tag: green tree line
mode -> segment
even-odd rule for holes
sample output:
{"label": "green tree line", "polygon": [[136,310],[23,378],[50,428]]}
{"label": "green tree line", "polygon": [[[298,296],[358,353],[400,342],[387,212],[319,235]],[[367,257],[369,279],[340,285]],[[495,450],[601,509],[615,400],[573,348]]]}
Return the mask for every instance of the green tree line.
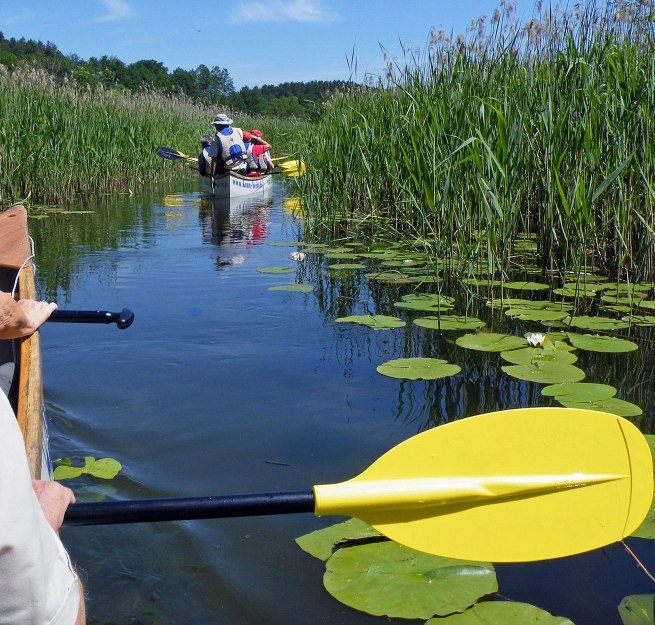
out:
{"label": "green tree line", "polygon": [[0,63],[10,71],[25,63],[46,71],[60,80],[68,78],[81,85],[100,86],[110,89],[121,89],[133,92],[150,89],[170,94],[182,94],[200,103],[222,107],[253,116],[269,116],[286,118],[315,119],[320,116],[321,105],[333,92],[342,90],[347,84],[343,81],[316,81],[288,83],[258,87],[244,87],[237,91],[227,69],[216,66],[210,68],[203,64],[192,70],[177,68],[171,72],[163,63],[151,59],[141,60],[128,64],[115,57],[104,56],[85,60],[74,54],[65,56],[52,42],[44,43],[29,39],[6,38],[0,31]]}

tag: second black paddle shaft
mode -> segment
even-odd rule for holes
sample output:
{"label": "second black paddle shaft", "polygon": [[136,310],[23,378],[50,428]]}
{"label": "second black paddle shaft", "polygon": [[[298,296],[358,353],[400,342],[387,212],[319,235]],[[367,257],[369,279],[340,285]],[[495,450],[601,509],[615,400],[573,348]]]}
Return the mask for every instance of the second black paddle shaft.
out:
{"label": "second black paddle shaft", "polygon": [[64,520],[64,526],[115,524],[237,517],[314,512],[315,504],[313,491],[307,492],[291,492],[182,498],[121,501],[73,504],[67,509]]}
{"label": "second black paddle shaft", "polygon": [[101,311],[67,310],[56,310],[47,320],[53,322],[88,323],[115,323],[119,329],[124,329],[129,327],[134,322],[134,313],[130,310],[125,308],[118,312]]}

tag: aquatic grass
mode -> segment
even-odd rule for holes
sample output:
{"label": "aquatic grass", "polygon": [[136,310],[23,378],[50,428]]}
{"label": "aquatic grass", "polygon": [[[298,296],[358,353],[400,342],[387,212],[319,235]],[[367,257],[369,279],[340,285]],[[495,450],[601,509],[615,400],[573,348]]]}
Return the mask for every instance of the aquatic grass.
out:
{"label": "aquatic grass", "polygon": [[[86,89],[68,81],[60,82],[45,72],[24,66],[10,73],[0,65],[0,116],[4,122],[0,126],[0,204],[28,200],[32,203],[60,203],[70,201],[73,196],[121,192],[135,192],[158,179],[178,177],[184,173],[196,176],[191,168],[162,161],[155,154],[157,147],[168,144],[189,154],[197,154],[199,136],[211,132],[211,121],[216,113],[181,96],[165,96],[158,92],[145,90],[136,94],[102,88]],[[259,127],[282,154],[295,144],[295,133],[302,130],[301,124],[272,119],[239,117],[237,122],[245,128]]]}
{"label": "aquatic grass", "polygon": [[434,30],[424,52],[405,51],[403,61],[389,60],[386,75],[364,86],[356,85],[334,98],[313,133],[313,141],[302,146],[302,157],[308,162],[308,175],[300,181],[306,206],[308,231],[333,236],[365,236],[372,240],[428,242],[431,256],[444,262],[450,271],[504,278],[514,258],[512,243],[524,232],[535,234],[542,274],[561,276],[567,271],[584,277],[592,266],[631,282],[655,279],[655,186],[655,124],[651,112],[655,104],[655,41],[652,21],[644,20],[639,12],[626,16],[624,6],[606,8],[589,1],[568,11],[548,8],[523,25],[515,21],[511,4],[505,2],[488,23],[478,20],[472,30],[454,40]]}

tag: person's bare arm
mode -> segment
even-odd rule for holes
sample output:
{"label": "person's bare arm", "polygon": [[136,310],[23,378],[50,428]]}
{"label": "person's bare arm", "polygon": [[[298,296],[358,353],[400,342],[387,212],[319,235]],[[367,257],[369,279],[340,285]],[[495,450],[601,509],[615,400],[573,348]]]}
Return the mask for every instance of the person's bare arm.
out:
{"label": "person's bare arm", "polygon": [[64,515],[69,505],[75,502],[75,497],[72,490],[55,481],[44,480],[33,480],[32,484],[40,505],[47,520],[50,525],[55,531],[59,531],[63,523]]}
{"label": "person's bare arm", "polygon": [[15,301],[9,293],[0,292],[0,339],[14,339],[30,335],[38,329],[57,308],[56,304],[43,301],[27,300]]}

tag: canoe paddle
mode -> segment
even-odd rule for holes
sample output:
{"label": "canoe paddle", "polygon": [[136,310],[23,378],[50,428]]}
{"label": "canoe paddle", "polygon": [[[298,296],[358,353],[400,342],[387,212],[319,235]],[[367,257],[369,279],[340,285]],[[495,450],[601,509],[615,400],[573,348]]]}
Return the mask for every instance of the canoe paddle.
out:
{"label": "canoe paddle", "polygon": [[309,512],[319,515],[349,515],[367,522],[384,535],[413,549],[449,557],[497,562],[521,562],[561,557],[592,550],[623,539],[637,529],[649,510],[653,493],[653,463],[648,443],[636,427],[621,417],[596,411],[561,408],[531,408],[495,412],[456,421],[416,435],[385,453],[360,475],[343,483],[314,486],[312,491],[193,498],[73,504],[67,510],[64,525],[108,524]]}
{"label": "canoe paddle", "polygon": [[131,326],[134,320],[134,312],[124,307],[120,312],[73,310],[57,310],[51,314],[47,321],[52,322],[87,323],[101,323],[105,324],[116,323],[118,329],[125,329]]}
{"label": "canoe paddle", "polygon": [[190,156],[172,148],[168,147],[159,147],[156,152],[157,155],[167,160],[176,160],[183,159],[195,163],[197,162],[197,158]]}

